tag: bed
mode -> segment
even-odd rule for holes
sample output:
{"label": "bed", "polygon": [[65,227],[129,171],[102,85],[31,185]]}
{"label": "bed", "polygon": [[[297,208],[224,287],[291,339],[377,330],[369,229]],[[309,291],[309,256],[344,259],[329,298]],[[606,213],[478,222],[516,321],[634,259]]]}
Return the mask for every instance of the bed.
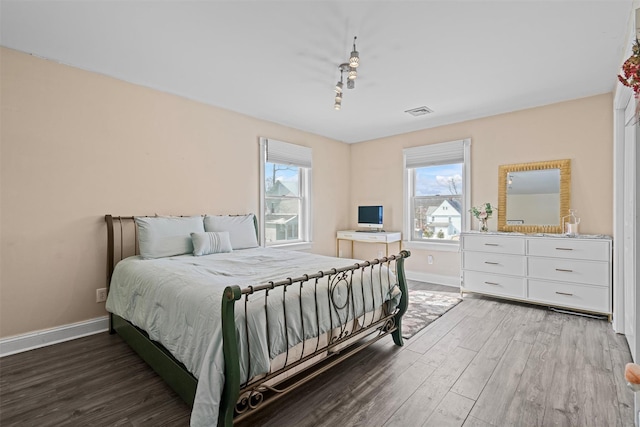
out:
{"label": "bed", "polygon": [[110,330],[120,335],[192,408],[191,426],[229,426],[320,374],[346,358],[390,334],[397,345],[402,345],[401,320],[408,304],[403,261],[411,255],[406,250],[391,256],[364,262],[286,250],[258,247],[256,221],[254,215],[170,217],[117,217],[106,215],[108,238],[108,273],[109,289],[107,308],[110,314]]}

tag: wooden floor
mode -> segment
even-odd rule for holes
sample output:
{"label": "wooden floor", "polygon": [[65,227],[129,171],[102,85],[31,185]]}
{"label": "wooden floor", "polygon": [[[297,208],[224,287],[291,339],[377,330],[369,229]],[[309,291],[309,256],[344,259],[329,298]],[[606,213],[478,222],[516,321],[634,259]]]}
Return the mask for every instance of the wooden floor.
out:
{"label": "wooden floor", "polygon": [[[494,426],[633,426],[633,395],[624,382],[623,373],[630,356],[624,337],[615,334],[606,321],[552,312],[545,308],[478,297],[465,297],[464,301],[398,348],[385,339],[304,386],[288,397],[270,405],[242,426],[460,426],[471,427]],[[104,333],[0,359],[0,426],[188,426],[190,409],[117,337]]]}

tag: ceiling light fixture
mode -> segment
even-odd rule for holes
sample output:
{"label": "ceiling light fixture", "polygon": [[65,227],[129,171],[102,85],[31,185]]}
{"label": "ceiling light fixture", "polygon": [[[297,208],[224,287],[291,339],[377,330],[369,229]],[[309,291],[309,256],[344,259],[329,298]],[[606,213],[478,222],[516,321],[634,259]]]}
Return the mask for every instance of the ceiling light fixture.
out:
{"label": "ceiling light fixture", "polygon": [[359,53],[356,48],[356,41],[357,37],[354,37],[353,48],[348,62],[337,65],[340,72],[340,78],[335,87],[336,94],[334,107],[336,110],[340,110],[341,106],[343,87],[343,79],[345,72],[347,75],[347,89],[355,89],[355,81],[358,75],[357,68],[359,65]]}

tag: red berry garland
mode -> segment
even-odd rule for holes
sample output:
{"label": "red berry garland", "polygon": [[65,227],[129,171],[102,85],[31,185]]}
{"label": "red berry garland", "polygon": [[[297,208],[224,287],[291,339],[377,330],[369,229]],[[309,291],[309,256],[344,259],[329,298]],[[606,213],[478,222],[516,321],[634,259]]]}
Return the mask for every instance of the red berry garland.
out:
{"label": "red berry garland", "polygon": [[622,70],[625,75],[618,75],[619,81],[624,85],[632,88],[636,97],[640,97],[640,43],[637,38],[632,48],[633,54],[623,63]]}

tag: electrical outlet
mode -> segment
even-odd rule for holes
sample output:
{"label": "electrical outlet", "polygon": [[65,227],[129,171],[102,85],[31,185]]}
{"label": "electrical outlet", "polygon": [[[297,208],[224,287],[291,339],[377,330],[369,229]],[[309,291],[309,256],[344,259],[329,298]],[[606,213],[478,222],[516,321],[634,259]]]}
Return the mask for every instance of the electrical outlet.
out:
{"label": "electrical outlet", "polygon": [[378,258],[380,258],[384,257],[384,252],[382,251],[378,251]]}
{"label": "electrical outlet", "polygon": [[96,303],[98,303],[105,302],[107,298],[107,289],[105,288],[98,288],[100,289],[96,289]]}
{"label": "electrical outlet", "polygon": [[428,264],[431,265],[432,265],[434,260],[433,261],[433,257],[432,255],[428,255]]}

